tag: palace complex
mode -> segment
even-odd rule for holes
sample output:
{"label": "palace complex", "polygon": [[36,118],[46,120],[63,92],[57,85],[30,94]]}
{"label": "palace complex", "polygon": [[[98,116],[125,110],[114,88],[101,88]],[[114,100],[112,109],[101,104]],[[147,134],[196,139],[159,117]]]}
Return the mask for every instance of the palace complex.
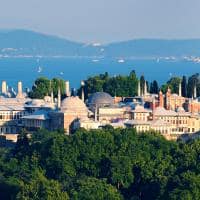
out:
{"label": "palace complex", "polygon": [[98,92],[90,95],[86,101],[84,98],[84,93],[82,90],[82,99],[76,96],[72,96],[69,87],[69,82],[66,80],[66,98],[61,100],[61,94],[58,88],[58,98],[54,98],[53,93],[43,99],[32,99],[28,98],[26,93],[23,93],[22,82],[18,82],[18,89],[16,93],[14,90],[9,90],[5,81],[3,80],[0,99],[0,134],[5,136],[9,139],[16,140],[16,136],[20,131],[21,129],[25,128],[31,132],[43,128],[53,131],[53,130],[62,129],[68,134],[73,133],[77,128],[94,129],[101,128],[106,125],[111,125],[115,128],[126,128],[124,127],[134,128],[139,132],[154,130],[160,133],[168,139],[176,139],[185,134],[191,134],[200,131],[200,99],[196,95],[196,88],[194,89],[193,98],[186,98],[181,96],[181,86],[179,86],[179,94],[172,94],[170,88],[164,95],[160,90],[159,94],[148,94],[146,87],[142,93],[139,84],[138,89],[138,97],[112,97],[108,94],[103,92]]}

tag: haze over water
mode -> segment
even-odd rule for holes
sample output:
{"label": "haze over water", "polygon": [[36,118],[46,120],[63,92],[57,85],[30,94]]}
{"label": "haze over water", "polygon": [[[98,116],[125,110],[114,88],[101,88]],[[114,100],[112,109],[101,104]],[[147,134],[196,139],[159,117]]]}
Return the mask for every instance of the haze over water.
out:
{"label": "haze over water", "polygon": [[168,60],[162,60],[158,61],[154,60],[125,60],[125,62],[120,63],[116,60],[108,59],[103,59],[95,62],[91,59],[87,59],[51,58],[44,58],[40,59],[32,58],[4,58],[0,60],[0,74],[2,80],[6,80],[9,86],[16,87],[17,81],[22,80],[24,88],[29,87],[30,89],[35,79],[39,77],[44,77],[51,78],[58,77],[70,81],[71,87],[79,87],[81,80],[85,80],[90,76],[106,72],[113,76],[119,74],[125,75],[129,74],[134,69],[139,76],[143,74],[148,81],[157,80],[161,84],[169,80],[171,76],[179,76],[186,75],[188,76],[200,72],[200,64],[181,60],[172,61]]}

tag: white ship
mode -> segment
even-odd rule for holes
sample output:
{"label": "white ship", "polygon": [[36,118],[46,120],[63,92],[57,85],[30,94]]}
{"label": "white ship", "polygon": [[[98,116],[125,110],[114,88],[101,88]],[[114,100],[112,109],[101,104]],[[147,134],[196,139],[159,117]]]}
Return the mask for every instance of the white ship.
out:
{"label": "white ship", "polygon": [[126,61],[124,59],[120,59],[119,58],[118,63],[124,63]]}
{"label": "white ship", "polygon": [[97,59],[93,59],[92,62],[99,62],[99,60]]}
{"label": "white ship", "polygon": [[39,66],[37,72],[40,73],[42,72],[42,68],[43,67]]}

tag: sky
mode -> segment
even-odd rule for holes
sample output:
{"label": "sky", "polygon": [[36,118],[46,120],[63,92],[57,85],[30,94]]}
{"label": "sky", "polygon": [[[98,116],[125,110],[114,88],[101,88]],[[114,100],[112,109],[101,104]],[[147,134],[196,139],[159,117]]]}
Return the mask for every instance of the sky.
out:
{"label": "sky", "polygon": [[108,43],[116,41],[121,41],[139,38],[167,38],[171,39],[194,38],[200,38],[200,0],[0,0],[0,29],[26,29],[66,38],[71,40],[85,42],[93,42]]}

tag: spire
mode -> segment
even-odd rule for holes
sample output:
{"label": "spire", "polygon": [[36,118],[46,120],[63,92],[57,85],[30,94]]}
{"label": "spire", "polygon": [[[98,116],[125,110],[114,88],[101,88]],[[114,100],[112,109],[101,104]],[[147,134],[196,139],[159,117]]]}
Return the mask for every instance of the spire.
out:
{"label": "spire", "polygon": [[140,83],[140,79],[138,82],[138,96],[141,96],[141,92]]}
{"label": "spire", "polygon": [[58,89],[58,95],[57,106],[59,110],[61,107],[61,95],[60,86]]}

